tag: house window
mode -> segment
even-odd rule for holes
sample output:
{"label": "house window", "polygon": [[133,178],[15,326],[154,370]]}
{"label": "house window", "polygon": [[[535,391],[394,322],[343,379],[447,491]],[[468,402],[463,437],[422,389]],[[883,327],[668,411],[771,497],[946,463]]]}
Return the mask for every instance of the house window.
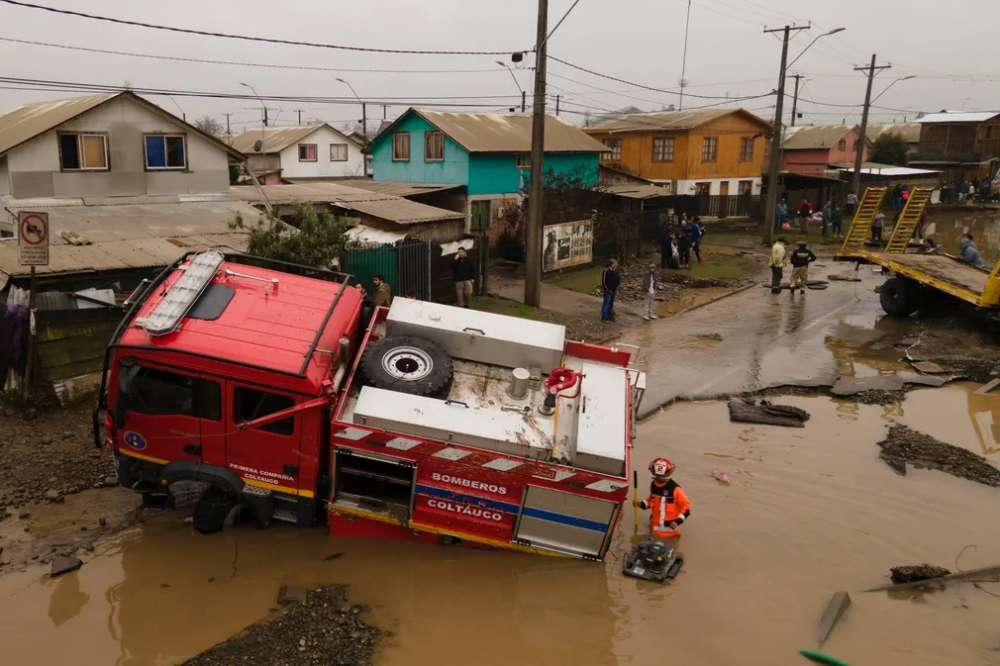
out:
{"label": "house window", "polygon": [[857,152],[859,150],[860,140],[861,139],[855,139],[853,143],[853,149],[852,147],[853,152]]}
{"label": "house window", "polygon": [[146,169],[153,170],[186,169],[186,160],[185,139],[184,135],[145,135],[145,149]]}
{"label": "house window", "polygon": [[107,136],[103,134],[59,134],[61,170],[105,170],[109,169],[108,162]]}
{"label": "house window", "polygon": [[753,182],[749,180],[739,181],[738,186],[738,192],[740,196],[751,195],[752,191]]}
{"label": "house window", "polygon": [[392,134],[393,161],[409,161],[410,157],[410,132],[400,132]]}
{"label": "house window", "polygon": [[847,149],[847,144],[846,139],[841,139],[838,143],[838,150],[842,152],[846,151]]}
{"label": "house window", "polygon": [[317,144],[298,144],[299,162],[318,162],[317,154],[318,156]]}
{"label": "house window", "polygon": [[425,132],[425,151],[424,158],[425,162],[430,161],[443,161],[444,157],[444,134],[441,132]]}
{"label": "house window", "polygon": [[344,161],[348,161],[348,148],[347,144],[330,144],[330,162]]}
{"label": "house window", "polygon": [[607,161],[620,162],[622,157],[622,139],[604,139],[602,143],[610,149],[610,153],[603,153],[602,156]]}
{"label": "house window", "polygon": [[710,195],[711,183],[709,182],[700,182],[695,184],[695,194],[700,196],[701,195]]}
{"label": "house window", "polygon": [[[294,399],[289,396],[243,387],[236,387],[234,391],[233,410],[234,423],[240,423],[252,421],[265,416],[294,407],[295,403]],[[261,426],[259,430],[281,435],[292,435],[294,431],[294,417],[290,417]]]}
{"label": "house window", "polygon": [[531,154],[526,152],[524,153],[518,153],[516,156],[516,168],[520,170],[530,170],[531,166]]}
{"label": "house window", "polygon": [[652,149],[652,161],[657,162],[672,162],[674,159],[674,138],[654,138]]}
{"label": "house window", "polygon": [[128,412],[150,415],[181,415],[218,421],[221,420],[221,386],[216,382],[186,375],[142,366],[135,366],[135,373],[129,384]]}
{"label": "house window", "polygon": [[702,162],[709,163],[717,161],[717,150],[718,138],[706,137],[703,139],[702,154]]}
{"label": "house window", "polygon": [[740,145],[740,162],[753,162],[754,140],[752,137],[742,137]]}

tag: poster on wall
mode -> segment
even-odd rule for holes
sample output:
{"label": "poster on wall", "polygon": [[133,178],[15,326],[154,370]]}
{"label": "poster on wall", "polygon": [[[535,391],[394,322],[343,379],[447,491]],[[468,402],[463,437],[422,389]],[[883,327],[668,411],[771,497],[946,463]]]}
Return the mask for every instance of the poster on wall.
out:
{"label": "poster on wall", "polygon": [[591,219],[544,226],[543,235],[543,272],[566,268],[591,262],[593,253],[593,225]]}

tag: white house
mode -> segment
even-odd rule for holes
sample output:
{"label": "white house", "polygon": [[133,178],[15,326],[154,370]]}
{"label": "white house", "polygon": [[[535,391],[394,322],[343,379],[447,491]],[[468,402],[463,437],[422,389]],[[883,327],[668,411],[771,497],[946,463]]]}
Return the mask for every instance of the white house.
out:
{"label": "white house", "polygon": [[250,166],[264,184],[276,184],[293,179],[323,179],[356,178],[365,176],[362,145],[355,139],[324,123],[320,124],[286,127],[274,127],[254,129],[227,138],[228,143],[238,151],[249,156]]}

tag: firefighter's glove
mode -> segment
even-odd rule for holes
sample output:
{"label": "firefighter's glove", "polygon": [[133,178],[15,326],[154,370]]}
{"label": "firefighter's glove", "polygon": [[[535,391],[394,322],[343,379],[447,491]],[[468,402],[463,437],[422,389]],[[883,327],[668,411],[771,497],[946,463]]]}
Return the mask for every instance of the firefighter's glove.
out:
{"label": "firefighter's glove", "polygon": [[639,503],[639,507],[644,510],[648,510],[650,507],[647,501],[642,499]]}

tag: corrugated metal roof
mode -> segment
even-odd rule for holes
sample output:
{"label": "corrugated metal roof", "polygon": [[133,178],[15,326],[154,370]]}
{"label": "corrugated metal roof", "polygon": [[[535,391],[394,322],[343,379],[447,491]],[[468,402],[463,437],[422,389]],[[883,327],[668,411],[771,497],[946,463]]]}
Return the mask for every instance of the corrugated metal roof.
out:
{"label": "corrugated metal roof", "polygon": [[997,117],[1000,112],[941,112],[943,113],[930,114],[918,119],[917,122],[922,124],[929,123],[961,123],[984,122]]}
{"label": "corrugated metal roof", "polygon": [[[464,113],[410,109],[470,152],[527,152],[531,151],[532,116],[524,114]],[[544,152],[608,152],[607,147],[589,136],[579,128],[569,124],[554,116],[546,116]],[[391,131],[392,124],[382,132]]]}
{"label": "corrugated metal roof", "polygon": [[126,96],[138,103],[173,120],[227,150],[239,159],[244,159],[244,155],[216,137],[201,131],[162,108],[128,91],[84,97],[42,102],[18,107],[0,116],[0,155],[21,144],[120,96]]}
{"label": "corrugated metal roof", "polygon": [[[863,163],[861,173],[867,175],[900,176],[929,176],[941,173],[940,171],[931,170],[880,164],[876,163]],[[836,168],[845,172],[854,173],[854,165],[837,165]]]}
{"label": "corrugated metal roof", "polygon": [[901,134],[908,143],[919,143],[921,127],[919,122],[911,123],[899,123],[879,124],[869,125],[866,132],[869,140],[873,141],[883,134],[890,133],[896,133]]}
{"label": "corrugated metal roof", "polygon": [[666,196],[670,196],[670,191],[665,188],[653,185],[627,184],[603,186],[602,190],[614,195],[628,198],[639,199],[646,199]]}
{"label": "corrugated metal roof", "polygon": [[310,125],[248,129],[243,134],[224,136],[223,140],[237,150],[245,154],[263,154],[253,148],[257,140],[262,140],[264,154],[277,153],[304,139],[314,132],[324,127],[352,142],[359,145],[357,140],[324,123]]}
{"label": "corrugated metal roof", "polygon": [[840,140],[844,139],[853,130],[858,127],[855,125],[818,125],[814,126],[803,126],[789,127],[785,129],[785,137],[782,150],[813,149],[829,149],[835,147]]}
{"label": "corrugated metal roof", "polygon": [[[231,231],[229,224],[238,214],[248,221],[256,218],[260,212],[240,201],[220,202],[187,202],[108,205],[40,206],[36,203],[7,204],[5,209],[15,215],[18,210],[48,212],[50,221],[50,265],[37,267],[37,271],[44,274],[90,272],[121,269],[154,267],[169,264],[184,253],[212,247],[223,247],[241,251],[246,249],[248,233]],[[26,275],[30,268],[18,266],[17,239],[0,240],[0,275]],[[64,236],[64,232],[77,234],[90,244],[73,246]]]}
{"label": "corrugated metal roof", "polygon": [[120,93],[110,93],[92,96],[43,102],[18,107],[0,116],[0,155],[11,149],[116,97]]}
{"label": "corrugated metal roof", "polygon": [[[400,197],[344,186],[337,183],[318,182],[307,184],[262,186],[266,196],[271,203],[288,204],[300,202],[332,204],[399,224],[406,225],[448,220],[464,219],[464,214],[438,208],[419,203]],[[251,186],[238,186],[231,189],[236,196],[249,203],[260,203],[260,196],[256,188]]]}
{"label": "corrugated metal roof", "polygon": [[[351,179],[349,180],[327,181],[344,186],[381,194],[403,197],[449,190],[464,186],[455,184],[428,184],[397,182],[379,182],[368,179]],[[324,181],[304,179],[288,179],[294,184],[305,184]]]}
{"label": "corrugated metal roof", "polygon": [[587,130],[592,132],[653,131],[689,130],[729,114],[740,113],[759,123],[763,127],[771,127],[770,123],[743,109],[713,109],[709,110],[677,111],[631,114],[601,123]]}

